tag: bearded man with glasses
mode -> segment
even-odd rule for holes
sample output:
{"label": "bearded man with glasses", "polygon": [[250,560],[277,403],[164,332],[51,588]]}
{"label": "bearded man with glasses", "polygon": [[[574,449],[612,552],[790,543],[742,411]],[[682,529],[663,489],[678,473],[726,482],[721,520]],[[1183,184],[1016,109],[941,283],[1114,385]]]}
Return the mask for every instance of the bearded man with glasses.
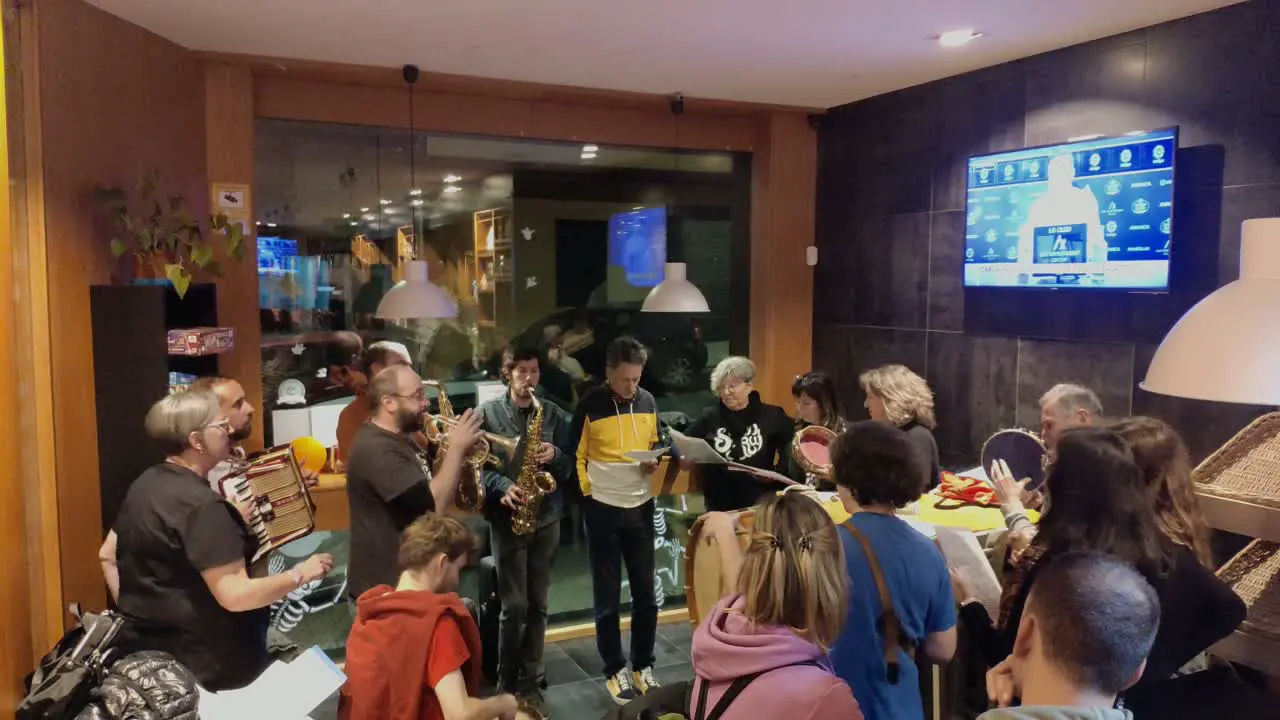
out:
{"label": "bearded man with glasses", "polygon": [[395,585],[398,577],[397,556],[401,532],[422,515],[452,506],[467,452],[481,436],[481,416],[468,409],[448,433],[448,449],[434,474],[425,449],[412,438],[421,428],[428,403],[419,375],[407,366],[391,366],[374,376],[366,392],[372,416],[355,434],[347,464],[347,492],[350,516],[350,548],[348,586],[352,600],[380,585]]}

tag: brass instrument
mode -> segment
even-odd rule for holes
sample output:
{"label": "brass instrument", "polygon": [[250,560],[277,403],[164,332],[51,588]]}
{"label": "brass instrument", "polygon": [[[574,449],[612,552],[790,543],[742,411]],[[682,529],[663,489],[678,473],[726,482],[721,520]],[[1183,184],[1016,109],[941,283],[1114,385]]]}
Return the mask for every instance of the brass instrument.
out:
{"label": "brass instrument", "polygon": [[[487,432],[468,450],[464,463],[464,472],[455,497],[455,505],[461,509],[477,513],[483,508],[485,496],[483,478],[485,466],[503,467],[504,459],[492,453],[496,446],[513,458],[520,440],[506,438]],[[437,445],[443,453],[449,450],[448,431],[457,425],[458,420],[443,383],[435,380],[422,380],[423,388],[434,388],[438,394],[438,414],[424,413],[423,431],[429,441]]]}
{"label": "brass instrument", "polygon": [[810,425],[800,429],[795,433],[790,448],[791,455],[797,464],[807,473],[811,475],[825,477],[829,475],[831,467],[830,450],[837,433],[826,427],[818,425]]}
{"label": "brass instrument", "polygon": [[536,458],[541,444],[544,407],[531,392],[534,410],[526,431],[523,452],[520,457],[520,469],[516,484],[524,494],[524,502],[513,512],[512,523],[513,533],[517,535],[530,535],[537,529],[537,522],[542,499],[556,489],[555,479],[550,473],[540,469]]}

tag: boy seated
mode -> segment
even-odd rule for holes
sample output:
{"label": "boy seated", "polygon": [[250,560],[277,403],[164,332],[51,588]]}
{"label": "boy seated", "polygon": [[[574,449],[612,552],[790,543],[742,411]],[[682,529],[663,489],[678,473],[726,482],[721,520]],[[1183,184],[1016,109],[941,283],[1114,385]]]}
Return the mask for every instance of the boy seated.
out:
{"label": "boy seated", "polygon": [[403,533],[397,557],[401,572],[395,589],[385,585],[374,587],[358,598],[356,616],[347,644],[346,672],[348,679],[341,692],[338,718],[345,720],[509,720],[517,717],[517,701],[509,694],[486,699],[476,698],[481,672],[481,647],[477,625],[455,591],[474,540],[471,532],[458,520],[430,513],[413,522]]}
{"label": "boy seated", "polygon": [[[988,673],[987,684],[991,700],[1003,709],[991,710],[979,716],[979,720],[1130,720],[1131,713],[1115,708],[1117,696],[1140,679],[1161,618],[1157,594],[1137,570],[1105,554],[1089,552],[1064,554],[1038,573],[1017,631],[1012,655]],[[1019,699],[1020,707],[1008,707]]]}

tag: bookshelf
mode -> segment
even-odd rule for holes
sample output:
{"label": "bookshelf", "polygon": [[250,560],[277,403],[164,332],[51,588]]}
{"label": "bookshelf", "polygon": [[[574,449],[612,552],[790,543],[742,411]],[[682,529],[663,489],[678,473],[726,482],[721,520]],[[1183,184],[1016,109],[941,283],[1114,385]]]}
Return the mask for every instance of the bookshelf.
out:
{"label": "bookshelf", "polygon": [[511,321],[514,304],[515,259],[513,250],[512,215],[510,208],[493,208],[474,212],[474,240],[471,255],[473,270],[472,287],[479,313],[477,323],[481,327],[494,328]]}

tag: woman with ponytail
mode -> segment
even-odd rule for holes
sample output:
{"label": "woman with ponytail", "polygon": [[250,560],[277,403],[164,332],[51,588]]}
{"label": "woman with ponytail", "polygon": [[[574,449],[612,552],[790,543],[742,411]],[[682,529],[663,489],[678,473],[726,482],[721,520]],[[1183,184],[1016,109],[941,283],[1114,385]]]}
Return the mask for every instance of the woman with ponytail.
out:
{"label": "woman with ponytail", "polygon": [[826,510],[816,502],[800,493],[786,493],[767,497],[754,508],[754,526],[745,553],[737,540],[736,514],[709,513],[703,521],[706,531],[716,538],[731,594],[722,599],[694,633],[691,660],[695,676],[689,717],[699,720],[744,720],[758,718],[787,718],[791,720],[863,720],[850,688],[832,672],[826,653],[842,630],[849,591],[839,536]]}

